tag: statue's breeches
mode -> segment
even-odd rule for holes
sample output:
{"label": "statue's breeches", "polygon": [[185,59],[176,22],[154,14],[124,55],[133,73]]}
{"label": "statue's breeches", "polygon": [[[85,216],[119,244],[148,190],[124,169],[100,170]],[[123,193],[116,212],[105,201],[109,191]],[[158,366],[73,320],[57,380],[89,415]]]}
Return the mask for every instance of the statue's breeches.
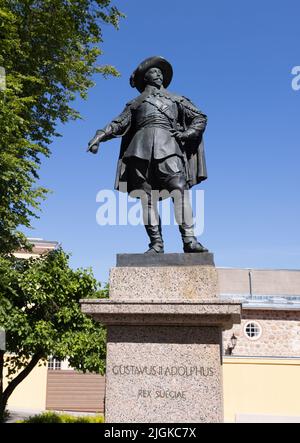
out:
{"label": "statue's breeches", "polygon": [[157,208],[157,203],[160,198],[164,198],[171,197],[174,203],[174,209],[176,222],[187,229],[191,228],[192,233],[193,222],[192,209],[189,199],[188,188],[186,181],[183,161],[181,157],[174,155],[159,161],[153,160],[149,162],[138,158],[131,158],[128,166],[129,168],[130,188],[136,190],[129,194],[133,197],[140,197],[142,202],[144,224],[154,226],[159,224],[159,216]]}

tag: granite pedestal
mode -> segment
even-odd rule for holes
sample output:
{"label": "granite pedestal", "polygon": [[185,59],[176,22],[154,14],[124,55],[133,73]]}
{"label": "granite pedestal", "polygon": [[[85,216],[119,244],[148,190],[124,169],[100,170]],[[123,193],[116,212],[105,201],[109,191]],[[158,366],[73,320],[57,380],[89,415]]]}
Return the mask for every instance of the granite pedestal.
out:
{"label": "granite pedestal", "polygon": [[241,305],[235,302],[220,300],[217,273],[211,253],[202,254],[162,254],[154,257],[141,254],[125,254],[117,256],[117,266],[110,271],[110,298],[98,300],[81,300],[82,311],[108,327],[105,413],[106,423],[124,423],[179,423],[223,422],[222,349],[222,330],[231,328],[234,323],[239,323],[241,316]]}

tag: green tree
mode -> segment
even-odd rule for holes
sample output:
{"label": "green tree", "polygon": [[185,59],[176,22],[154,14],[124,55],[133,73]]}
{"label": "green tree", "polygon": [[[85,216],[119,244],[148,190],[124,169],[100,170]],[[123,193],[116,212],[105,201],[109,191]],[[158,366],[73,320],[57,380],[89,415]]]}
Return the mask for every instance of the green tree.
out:
{"label": "green tree", "polygon": [[[6,353],[0,350],[0,421],[2,421],[7,401],[14,390],[40,361],[46,363],[49,354],[61,359],[68,358],[71,365],[75,368],[84,372],[88,371],[103,374],[105,369],[105,345],[106,333],[100,324],[81,312],[79,300],[83,298],[100,298],[107,295],[107,289],[102,290],[90,271],[81,269],[73,270],[68,266],[68,257],[62,250],[58,249],[36,259],[17,259],[13,257],[7,258],[0,257],[0,325],[6,332]],[[10,382],[5,390],[3,384],[4,366],[7,370]]]}
{"label": "green tree", "polygon": [[97,59],[101,55],[102,29],[104,23],[118,28],[120,18],[124,15],[108,0],[0,0],[0,65],[6,69],[6,90],[0,90],[0,253],[12,251],[26,243],[24,237],[17,230],[19,226],[30,227],[32,217],[36,217],[41,200],[45,197],[47,189],[36,186],[41,157],[50,155],[49,146],[53,137],[57,136],[56,125],[58,121],[65,123],[71,119],[78,119],[81,115],[69,105],[79,93],[82,98],[86,98],[88,89],[94,84],[91,76],[97,73],[104,75],[119,75],[113,66],[97,66]]}

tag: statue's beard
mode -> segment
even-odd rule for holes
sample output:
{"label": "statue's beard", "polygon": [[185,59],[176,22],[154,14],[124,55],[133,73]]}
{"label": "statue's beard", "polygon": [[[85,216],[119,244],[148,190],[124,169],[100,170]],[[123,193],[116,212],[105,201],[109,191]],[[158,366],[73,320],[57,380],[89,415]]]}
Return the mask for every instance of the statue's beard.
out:
{"label": "statue's beard", "polygon": [[150,81],[149,82],[148,80],[147,85],[154,86],[159,89],[162,87],[163,82],[164,81],[159,79],[155,79]]}

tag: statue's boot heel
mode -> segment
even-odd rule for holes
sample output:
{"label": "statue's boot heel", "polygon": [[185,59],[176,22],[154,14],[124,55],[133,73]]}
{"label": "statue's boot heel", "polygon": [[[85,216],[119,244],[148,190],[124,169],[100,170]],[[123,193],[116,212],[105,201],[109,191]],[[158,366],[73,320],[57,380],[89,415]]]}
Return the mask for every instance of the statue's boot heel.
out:
{"label": "statue's boot heel", "polygon": [[183,240],[183,249],[185,253],[199,253],[208,252],[208,249],[203,246],[202,244],[197,241],[196,237],[185,237]]}

